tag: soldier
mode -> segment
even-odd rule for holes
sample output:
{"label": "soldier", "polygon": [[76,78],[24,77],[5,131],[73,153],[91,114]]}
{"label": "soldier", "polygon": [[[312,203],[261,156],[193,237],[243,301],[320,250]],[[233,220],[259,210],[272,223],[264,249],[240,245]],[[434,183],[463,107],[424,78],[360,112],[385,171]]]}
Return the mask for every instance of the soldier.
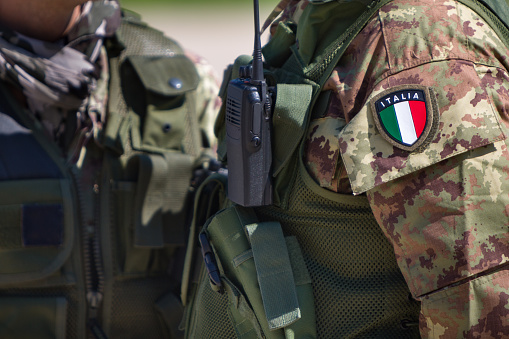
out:
{"label": "soldier", "polygon": [[192,205],[193,173],[205,170],[214,141],[211,122],[220,103],[212,70],[202,59],[187,55],[179,44],[143,23],[137,15],[121,10],[116,0],[87,1],[83,0],[0,0],[0,338],[175,338],[183,309],[178,294],[187,233],[189,209]]}
{"label": "soldier", "polygon": [[[187,327],[190,336],[219,329],[222,337],[318,338],[509,338],[509,210],[509,157],[507,136],[509,127],[509,39],[507,2],[456,0],[345,1],[306,0],[281,2],[276,12],[284,12],[278,20],[269,22],[272,38],[264,48],[266,79],[278,88],[273,119],[274,206],[254,208],[255,216],[238,206],[227,208],[205,225],[205,231],[215,255],[224,295],[206,291],[208,282],[199,284]],[[280,285],[268,276],[282,276],[283,266],[273,269],[284,256],[257,243],[256,233],[268,222],[280,222],[287,244],[295,284]],[[237,221],[247,229],[243,247],[238,252],[240,233],[220,233],[222,222]],[[311,284],[314,308],[302,298],[304,285]],[[244,276],[249,269],[256,270],[256,288]],[[220,292],[214,270],[209,265],[211,284]],[[296,238],[303,256],[289,242],[288,237]],[[226,151],[221,160],[234,161]],[[231,256],[221,245],[231,247]],[[299,266],[299,256],[306,264]]]}

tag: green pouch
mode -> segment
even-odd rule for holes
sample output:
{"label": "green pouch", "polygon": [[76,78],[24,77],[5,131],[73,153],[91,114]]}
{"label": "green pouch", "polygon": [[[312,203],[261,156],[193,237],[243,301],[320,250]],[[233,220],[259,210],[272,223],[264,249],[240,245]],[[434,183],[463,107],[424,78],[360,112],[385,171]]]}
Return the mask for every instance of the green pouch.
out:
{"label": "green pouch", "polygon": [[263,47],[263,53],[266,63],[272,67],[281,67],[287,59],[288,59],[292,52],[290,48],[295,42],[296,37],[295,32],[296,27],[292,27],[284,22],[280,22],[277,27],[275,35],[271,38],[269,42]]}
{"label": "green pouch", "polygon": [[59,276],[60,270],[70,255],[74,240],[74,210],[69,182],[65,179],[32,179],[28,180],[0,181],[0,286],[4,287],[26,283],[51,276]]}
{"label": "green pouch", "polygon": [[[73,272],[66,271],[69,267],[65,264],[69,259],[74,242],[74,210],[69,182],[65,179],[36,179],[4,181],[0,182],[0,287],[7,290],[15,288],[38,286],[42,284],[47,287],[74,284]],[[64,339],[66,335],[67,300],[64,296],[42,297],[3,296],[0,300],[0,338],[21,338]]]}
{"label": "green pouch", "polygon": [[[165,271],[164,253],[165,249],[185,246],[186,241],[189,198],[189,187],[195,164],[195,159],[189,155],[175,151],[159,154],[141,153],[132,155],[127,164],[128,177],[132,181],[116,181],[113,186],[116,199],[116,208],[123,212],[119,218],[118,222],[122,232],[124,247],[120,256],[121,266],[124,273],[133,274],[143,274],[148,270]],[[154,260],[158,253],[161,254],[161,260]]]}
{"label": "green pouch", "polygon": [[[194,90],[198,87],[199,77],[193,63],[184,55],[177,55],[168,56],[145,56],[129,55],[122,63],[120,69],[121,86],[126,103],[135,117],[131,119],[134,128],[131,130],[134,149],[149,151],[177,150],[198,156],[201,141],[199,132],[200,128],[196,114],[197,110],[194,106]],[[121,130],[122,126],[120,125],[116,128]]]}
{"label": "green pouch", "polygon": [[232,206],[220,212],[208,221],[202,232],[206,235],[217,259],[223,287],[228,296],[228,311],[233,327],[239,338],[316,338],[316,330],[313,297],[310,278],[295,237],[285,238],[278,222],[258,222],[253,210],[237,206]]}
{"label": "green pouch", "polygon": [[[133,275],[144,275],[148,272],[160,274],[165,272],[176,251],[185,246],[187,233],[188,212],[187,208],[191,202],[190,185],[194,170],[199,166],[202,144],[198,115],[201,109],[194,106],[199,77],[194,63],[186,56],[178,44],[164,37],[160,31],[148,30],[134,18],[123,18],[131,23],[123,22],[119,34],[120,41],[135,39],[138,44],[129,44],[120,57],[111,60],[112,70],[110,90],[113,94],[109,103],[108,123],[104,135],[104,145],[121,157],[109,159],[113,180],[111,185],[116,213],[114,223],[120,237],[117,257],[122,274]],[[140,36],[150,37],[147,41],[138,41]],[[138,33],[143,31],[148,35]]]}

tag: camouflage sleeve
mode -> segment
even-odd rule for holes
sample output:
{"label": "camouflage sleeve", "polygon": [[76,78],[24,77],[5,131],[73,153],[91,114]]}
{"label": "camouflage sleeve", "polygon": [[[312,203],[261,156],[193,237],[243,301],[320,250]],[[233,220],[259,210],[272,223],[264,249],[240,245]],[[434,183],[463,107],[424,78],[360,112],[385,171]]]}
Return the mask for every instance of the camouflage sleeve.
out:
{"label": "camouflage sleeve", "polygon": [[214,150],[213,154],[215,154],[215,149],[217,146],[217,141],[214,132],[214,122],[222,102],[218,95],[219,91],[219,87],[218,78],[214,68],[202,57],[186,50],[186,55],[194,62],[200,79],[200,81],[196,90],[196,105],[201,129],[204,140],[204,146],[209,146]]}
{"label": "camouflage sleeve", "polygon": [[399,265],[413,295],[423,302],[420,320],[421,334],[424,338],[500,338],[509,336],[509,156],[507,135],[509,127],[509,68],[505,57],[507,50],[486,24],[473,11],[453,1],[435,1],[429,8],[424,2],[421,16],[409,18],[408,13],[419,14],[414,1],[399,0],[392,2],[390,10],[381,11],[379,18],[383,23],[383,36],[387,67],[367,95],[365,103],[351,119],[346,116],[348,122],[338,135],[338,148],[354,194],[366,193],[375,216],[385,234],[393,245]]}

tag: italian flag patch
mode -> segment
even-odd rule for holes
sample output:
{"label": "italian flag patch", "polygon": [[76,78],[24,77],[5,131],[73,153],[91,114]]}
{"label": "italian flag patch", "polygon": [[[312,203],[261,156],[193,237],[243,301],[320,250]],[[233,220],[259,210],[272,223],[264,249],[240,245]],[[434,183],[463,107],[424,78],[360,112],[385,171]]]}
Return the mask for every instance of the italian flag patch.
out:
{"label": "italian flag patch", "polygon": [[391,88],[391,89],[380,94],[372,100],[372,109],[375,121],[379,131],[384,138],[396,147],[409,151],[413,151],[424,144],[430,132],[436,128],[438,122],[436,106],[432,104],[433,97],[431,89],[420,85],[409,86],[405,85]]}

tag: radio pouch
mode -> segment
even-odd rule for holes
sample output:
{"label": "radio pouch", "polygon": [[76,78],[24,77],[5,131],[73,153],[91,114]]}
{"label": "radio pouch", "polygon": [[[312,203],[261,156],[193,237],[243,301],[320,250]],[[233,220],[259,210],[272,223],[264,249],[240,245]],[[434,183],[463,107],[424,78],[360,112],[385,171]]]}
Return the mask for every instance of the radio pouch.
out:
{"label": "radio pouch", "polygon": [[[221,279],[221,289],[226,293],[228,301],[228,314],[238,338],[315,338],[316,334],[314,303],[311,282],[299,245],[295,237],[284,237],[280,222],[258,222],[256,215],[252,209],[235,205],[221,211],[208,220],[201,233],[202,247],[211,247]],[[195,307],[194,313],[200,313],[199,307]],[[214,284],[213,289],[218,290],[218,286]],[[208,240],[208,245],[202,242]]]}

